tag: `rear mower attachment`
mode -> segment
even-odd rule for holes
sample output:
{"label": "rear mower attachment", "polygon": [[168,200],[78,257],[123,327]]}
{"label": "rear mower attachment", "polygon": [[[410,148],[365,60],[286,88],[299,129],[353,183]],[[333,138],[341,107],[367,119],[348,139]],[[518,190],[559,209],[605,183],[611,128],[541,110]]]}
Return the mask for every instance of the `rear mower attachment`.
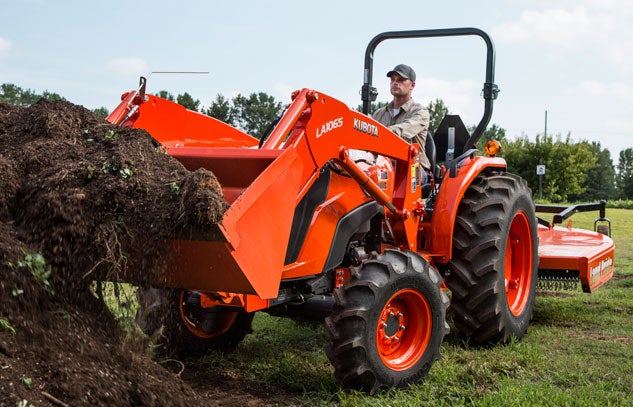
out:
{"label": "rear mower attachment", "polygon": [[[614,243],[611,237],[611,222],[606,216],[606,201],[595,203],[581,204],[570,206],[536,205],[536,212],[547,213],[554,213],[552,223],[538,217],[539,250],[538,289],[558,291],[576,291],[580,282],[583,292],[590,293],[605,283],[612,277],[614,270]],[[599,211],[599,216],[594,221],[594,231],[574,228],[570,219],[566,227],[558,226],[575,213],[593,211]]]}

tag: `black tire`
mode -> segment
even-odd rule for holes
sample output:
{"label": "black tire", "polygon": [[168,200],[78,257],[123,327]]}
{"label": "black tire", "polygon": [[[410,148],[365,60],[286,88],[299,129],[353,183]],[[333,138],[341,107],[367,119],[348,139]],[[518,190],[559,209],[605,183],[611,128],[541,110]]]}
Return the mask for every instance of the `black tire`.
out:
{"label": "black tire", "polygon": [[254,314],[217,307],[204,309],[191,304],[186,298],[191,298],[191,293],[187,291],[170,289],[146,288],[138,288],[137,293],[139,307],[136,317],[136,321],[142,331],[148,335],[153,343],[157,345],[158,352],[169,357],[198,357],[203,355],[209,350],[216,350],[227,352],[234,350],[247,334],[252,333],[251,325]]}
{"label": "black tire", "polygon": [[449,330],[445,317],[449,302],[447,295],[441,289],[442,277],[425,259],[414,253],[389,250],[382,254],[373,256],[354,271],[352,281],[334,291],[335,303],[331,315],[324,320],[332,341],[326,352],[335,369],[335,377],[343,387],[361,390],[373,394],[379,387],[404,387],[425,377],[433,363],[440,357],[439,350],[444,336]]}
{"label": "black tire", "polygon": [[537,279],[538,257],[538,241],[536,217],[530,189],[524,179],[509,173],[480,174],[467,190],[459,206],[453,237],[453,255],[449,265],[450,273],[446,281],[452,295],[451,304],[454,324],[460,333],[473,345],[482,345],[507,342],[511,337],[519,339],[525,334],[532,316]]}

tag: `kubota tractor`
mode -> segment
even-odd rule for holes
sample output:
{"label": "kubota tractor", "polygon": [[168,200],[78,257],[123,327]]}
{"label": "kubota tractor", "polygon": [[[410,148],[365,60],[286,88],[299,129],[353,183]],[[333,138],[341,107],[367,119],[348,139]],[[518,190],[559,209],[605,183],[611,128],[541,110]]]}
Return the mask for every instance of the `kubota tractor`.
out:
{"label": "kubota tractor", "polygon": [[[605,233],[610,230],[603,203],[565,208],[539,207],[539,211],[559,212],[551,223],[537,218],[527,181],[509,172],[493,141],[482,156],[475,147],[489,121],[498,89],[494,82],[494,46],[487,33],[473,28],[385,32],[373,38],[366,49],[362,95],[364,115],[328,95],[309,89],[298,90],[270,133],[259,140],[216,120],[145,92],[146,81],[142,78],[140,89],[123,95],[122,102],[107,119],[113,123],[145,129],[190,171],[203,167],[215,173],[229,208],[213,230],[198,230],[181,239],[169,242],[171,255],[164,273],[151,279],[152,288],[139,290],[139,324],[149,335],[161,331],[156,338],[169,353],[182,356],[235,347],[250,331],[254,312],[323,319],[332,341],[327,350],[338,381],[344,386],[372,392],[381,386],[403,386],[423,378],[439,355],[440,345],[449,328],[446,319],[449,305],[455,327],[472,344],[490,344],[524,336],[532,315],[538,277],[551,286],[580,284],[589,293],[612,278],[615,246],[607,234],[556,225],[579,210],[601,210],[595,226]],[[377,93],[372,86],[373,54],[377,45],[387,39],[470,35],[482,37],[487,49],[485,81],[483,85],[484,115],[471,136],[458,116],[447,116],[423,148],[407,143],[366,114]],[[427,173],[419,166],[420,154],[427,154],[433,168]]]}

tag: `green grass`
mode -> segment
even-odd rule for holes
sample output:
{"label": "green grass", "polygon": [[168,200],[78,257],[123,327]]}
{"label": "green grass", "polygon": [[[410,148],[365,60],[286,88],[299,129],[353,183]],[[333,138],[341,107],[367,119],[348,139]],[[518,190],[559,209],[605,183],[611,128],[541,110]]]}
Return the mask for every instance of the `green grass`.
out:
{"label": "green grass", "polygon": [[[274,394],[289,394],[292,405],[329,406],[418,406],[422,405],[445,406],[461,405],[486,406],[607,406],[633,405],[633,210],[607,209],[607,215],[611,220],[616,249],[616,274],[612,280],[592,294],[577,292],[548,293],[539,291],[535,302],[534,318],[527,334],[521,341],[489,348],[472,348],[464,344],[454,330],[446,338],[441,349],[442,359],[435,363],[425,381],[403,390],[385,390],[373,396],[339,389],[333,377],[333,370],[323,350],[330,340],[322,324],[293,321],[258,313],[254,320],[254,334],[247,336],[234,353],[227,355],[212,353],[193,363],[215,373],[262,385]],[[572,216],[574,227],[592,228],[596,213],[583,213]]]}
{"label": "green grass", "polygon": [[94,296],[102,298],[104,302],[112,312],[113,316],[119,323],[128,337],[133,337],[136,335],[143,335],[140,329],[135,322],[135,316],[138,308],[138,304],[135,293],[136,287],[126,283],[103,282],[99,285],[94,282],[92,288]]}

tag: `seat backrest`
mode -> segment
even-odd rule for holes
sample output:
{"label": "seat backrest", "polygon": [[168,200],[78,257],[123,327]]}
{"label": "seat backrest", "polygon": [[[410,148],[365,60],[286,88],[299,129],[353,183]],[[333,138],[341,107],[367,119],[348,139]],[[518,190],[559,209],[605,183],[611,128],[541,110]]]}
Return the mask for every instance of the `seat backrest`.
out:
{"label": "seat backrest", "polygon": [[[462,121],[459,115],[446,115],[443,119],[435,132],[433,137],[436,149],[436,158],[437,162],[447,162],[447,153],[452,153],[452,159],[462,154],[465,150],[465,145],[470,137],[470,135],[466,127]],[[452,147],[450,140],[454,141]]]}
{"label": "seat backrest", "polygon": [[425,146],[425,152],[428,159],[430,163],[430,168],[432,173],[435,178],[437,173],[436,164],[436,148],[433,136],[431,132],[427,132]]}

